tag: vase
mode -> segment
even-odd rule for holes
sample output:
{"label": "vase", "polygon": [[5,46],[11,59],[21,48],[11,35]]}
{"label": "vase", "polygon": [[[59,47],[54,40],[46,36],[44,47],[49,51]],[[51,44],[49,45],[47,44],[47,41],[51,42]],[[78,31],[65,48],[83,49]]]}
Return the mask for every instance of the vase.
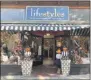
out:
{"label": "vase", "polygon": [[62,75],[66,75],[65,76],[69,75],[70,70],[70,66],[71,60],[61,60],[62,71]]}
{"label": "vase", "polygon": [[32,59],[30,60],[26,60],[28,59],[24,60],[21,62],[22,74],[24,76],[30,76],[32,71],[33,60]]}

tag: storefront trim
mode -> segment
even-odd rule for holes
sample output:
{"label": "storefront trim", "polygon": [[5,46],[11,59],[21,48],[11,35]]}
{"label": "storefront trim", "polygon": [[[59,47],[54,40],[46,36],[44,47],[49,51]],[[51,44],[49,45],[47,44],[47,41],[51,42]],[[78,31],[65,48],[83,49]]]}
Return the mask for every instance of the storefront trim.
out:
{"label": "storefront trim", "polygon": [[53,21],[49,20],[51,21],[43,20],[45,21],[37,20],[32,21],[34,20],[29,21],[31,20],[27,20],[25,21],[1,21],[1,24],[27,24],[36,23],[40,23],[53,24],[73,24],[78,25],[76,24],[80,25],[78,24],[83,25],[83,24],[88,25],[90,23],[86,21],[73,21],[75,20],[69,21],[58,21],[60,20]]}
{"label": "storefront trim", "polygon": [[4,30],[8,31],[7,30],[13,31],[11,30],[18,31],[25,31],[23,30],[32,31],[38,31],[39,30],[44,31],[44,30],[48,31],[52,30],[53,31],[57,31],[70,30],[80,29],[83,28],[81,29],[88,28],[91,26],[89,25],[74,25],[70,24],[70,25],[65,24],[67,25],[63,24],[65,25],[61,24],[1,24],[1,28],[2,32]]}

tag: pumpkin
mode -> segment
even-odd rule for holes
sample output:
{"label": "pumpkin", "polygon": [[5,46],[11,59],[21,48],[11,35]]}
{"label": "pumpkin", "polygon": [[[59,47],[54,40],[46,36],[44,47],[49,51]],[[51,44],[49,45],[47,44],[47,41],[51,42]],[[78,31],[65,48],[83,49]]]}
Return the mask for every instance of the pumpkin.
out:
{"label": "pumpkin", "polygon": [[61,50],[59,49],[56,51],[59,55],[61,52]]}
{"label": "pumpkin", "polygon": [[25,48],[26,52],[30,52],[30,48],[26,48],[26,50]]}

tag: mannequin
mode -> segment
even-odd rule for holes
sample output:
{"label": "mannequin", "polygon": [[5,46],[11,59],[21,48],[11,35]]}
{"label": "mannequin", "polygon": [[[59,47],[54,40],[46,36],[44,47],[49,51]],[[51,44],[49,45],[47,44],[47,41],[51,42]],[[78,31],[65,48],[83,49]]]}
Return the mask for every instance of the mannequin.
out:
{"label": "mannequin", "polygon": [[33,61],[31,58],[31,50],[28,46],[25,50],[24,57],[24,59],[21,63],[22,73],[23,75],[27,75],[30,76],[32,71],[32,67]]}
{"label": "mannequin", "polygon": [[60,72],[61,68],[60,70],[61,66],[61,61],[60,61],[62,56],[61,52],[63,51],[62,43],[61,42],[57,42],[56,55],[56,63],[58,70],[57,71],[58,75],[61,71]]}
{"label": "mannequin", "polygon": [[71,60],[69,59],[69,55],[68,48],[67,47],[63,47],[62,56],[61,64],[62,62],[61,66],[62,64],[62,75],[67,75],[65,76],[69,75],[70,70],[70,66]]}
{"label": "mannequin", "polygon": [[62,59],[69,59],[69,55],[68,57],[69,53],[67,47],[63,47],[62,55]]}
{"label": "mannequin", "polygon": [[24,58],[30,59],[31,53],[31,49],[30,48],[26,48],[25,51],[24,56],[26,57]]}

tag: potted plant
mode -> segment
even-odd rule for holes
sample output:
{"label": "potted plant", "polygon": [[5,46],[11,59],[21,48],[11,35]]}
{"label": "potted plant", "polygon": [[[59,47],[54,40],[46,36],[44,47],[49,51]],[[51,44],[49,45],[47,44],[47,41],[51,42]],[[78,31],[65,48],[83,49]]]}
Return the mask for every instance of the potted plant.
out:
{"label": "potted plant", "polygon": [[32,71],[33,60],[31,58],[31,49],[29,47],[25,49],[24,58],[21,62],[22,74],[26,76],[30,76]]}

